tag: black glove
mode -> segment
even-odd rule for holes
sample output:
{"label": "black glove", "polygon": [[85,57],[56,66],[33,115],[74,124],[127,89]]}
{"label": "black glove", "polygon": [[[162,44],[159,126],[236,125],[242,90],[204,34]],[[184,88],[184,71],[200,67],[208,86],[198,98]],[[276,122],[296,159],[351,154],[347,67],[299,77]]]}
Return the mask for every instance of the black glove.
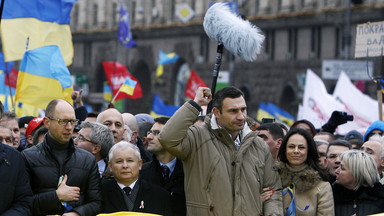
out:
{"label": "black glove", "polygon": [[353,115],[349,115],[345,112],[338,111],[334,111],[326,124],[322,126],[322,131],[328,132],[333,134],[338,126],[346,123],[349,121],[353,121]]}

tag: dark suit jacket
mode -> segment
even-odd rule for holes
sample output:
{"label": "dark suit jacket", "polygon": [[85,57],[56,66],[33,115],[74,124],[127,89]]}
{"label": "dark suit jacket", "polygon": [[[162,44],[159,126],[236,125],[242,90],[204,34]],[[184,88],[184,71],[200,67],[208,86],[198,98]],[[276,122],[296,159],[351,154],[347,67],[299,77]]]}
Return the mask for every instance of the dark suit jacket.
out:
{"label": "dark suit jacket", "polygon": [[[167,191],[140,178],[139,179],[136,184],[139,184],[139,190],[136,199],[134,203],[133,212],[140,212],[158,214],[166,216],[173,215],[172,213],[170,197]],[[124,198],[124,193],[118,185],[115,179],[108,180],[103,180],[102,188],[103,204],[103,213],[110,213],[122,211],[128,211]],[[140,208],[142,202],[144,204],[144,208]]]}
{"label": "dark suit jacket", "polygon": [[165,182],[162,176],[162,169],[158,160],[154,155],[152,161],[144,163],[140,172],[140,176],[145,180],[151,183],[159,186],[165,189],[170,193],[172,201],[172,206],[174,215],[181,216],[186,215],[186,205],[184,187],[184,175],[182,162],[178,159],[176,159],[176,163],[175,168],[167,182]]}

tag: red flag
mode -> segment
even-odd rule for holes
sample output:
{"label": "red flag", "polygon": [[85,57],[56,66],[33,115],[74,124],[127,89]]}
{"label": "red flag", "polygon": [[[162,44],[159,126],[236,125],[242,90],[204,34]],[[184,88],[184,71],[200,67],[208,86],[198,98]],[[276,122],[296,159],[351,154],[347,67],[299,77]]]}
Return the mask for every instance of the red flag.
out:
{"label": "red flag", "polygon": [[134,90],[133,95],[129,95],[123,92],[119,92],[118,96],[115,99],[115,101],[125,98],[137,99],[142,97],[142,89],[139,82],[138,81],[135,77],[131,75],[124,65],[122,65],[117,62],[107,61],[103,61],[102,64],[107,78],[112,90],[113,94],[114,97],[119,90],[121,86],[125,81],[128,77],[133,80],[138,82]]}
{"label": "red flag", "polygon": [[18,70],[17,70],[13,68],[12,68],[11,72],[8,75],[9,77],[9,81],[6,75],[5,78],[5,84],[12,87],[12,88],[16,88],[17,84],[17,82]]}
{"label": "red flag", "polygon": [[187,86],[185,90],[185,95],[190,98],[193,99],[194,99],[195,96],[198,88],[201,87],[207,87],[207,86],[199,76],[192,70],[191,69],[191,74],[189,79],[188,82]]}

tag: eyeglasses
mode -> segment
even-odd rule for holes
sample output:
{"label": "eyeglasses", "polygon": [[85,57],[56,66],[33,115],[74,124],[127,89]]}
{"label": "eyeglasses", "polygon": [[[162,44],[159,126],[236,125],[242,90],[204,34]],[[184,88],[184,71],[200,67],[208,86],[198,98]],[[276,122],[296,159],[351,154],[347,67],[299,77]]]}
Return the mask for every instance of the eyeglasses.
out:
{"label": "eyeglasses", "polygon": [[96,144],[96,143],[92,141],[87,139],[83,136],[82,135],[78,135],[75,139],[77,139],[79,141],[86,141],[91,143]]}
{"label": "eyeglasses", "polygon": [[73,127],[73,125],[78,125],[76,124],[80,121],[77,119],[60,119],[48,117],[50,120],[54,120],[58,121],[58,124],[62,126],[66,126],[68,123],[69,121]]}
{"label": "eyeglasses", "polygon": [[153,134],[155,136],[159,135],[160,131],[158,130],[150,130],[147,132],[147,136],[150,136],[148,135]]}

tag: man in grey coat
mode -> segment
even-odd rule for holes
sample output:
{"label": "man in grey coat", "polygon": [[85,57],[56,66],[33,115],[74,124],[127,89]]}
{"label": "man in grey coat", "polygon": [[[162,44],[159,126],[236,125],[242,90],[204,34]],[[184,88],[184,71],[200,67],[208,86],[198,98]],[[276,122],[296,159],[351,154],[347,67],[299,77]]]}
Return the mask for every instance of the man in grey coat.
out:
{"label": "man in grey coat", "polygon": [[[200,87],[197,92],[195,99],[185,103],[171,118],[164,127],[159,136],[160,142],[167,151],[183,161],[185,176],[185,188],[187,211],[187,215],[214,215],[227,216],[234,215],[238,216],[257,215],[283,215],[281,188],[281,182],[268,146],[262,139],[257,136],[257,132],[253,132],[247,124],[247,108],[243,94],[239,89],[232,87],[226,87],[218,91],[213,99],[213,114],[208,114],[205,120],[205,124],[200,126],[193,126],[194,121],[201,111],[201,106],[207,105],[212,99],[210,88]],[[262,202],[261,197],[262,188],[270,187],[275,192],[268,201]]]}

